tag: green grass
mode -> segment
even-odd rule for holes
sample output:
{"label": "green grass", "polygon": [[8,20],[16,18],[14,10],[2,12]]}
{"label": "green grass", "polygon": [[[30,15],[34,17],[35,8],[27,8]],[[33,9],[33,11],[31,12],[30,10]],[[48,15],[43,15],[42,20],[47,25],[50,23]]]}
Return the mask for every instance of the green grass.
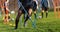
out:
{"label": "green grass", "polygon": [[[17,31],[16,29],[15,31],[13,26],[3,24],[2,17],[1,15],[0,18],[0,32],[60,32],[60,19],[59,18],[55,18],[54,15],[54,13],[53,12],[49,12],[48,18],[45,18],[45,14],[44,13],[44,18],[42,19],[37,19],[36,24],[36,28],[34,28],[32,27],[32,23],[29,19],[27,22],[28,26],[24,28],[22,24],[22,29],[20,23],[19,21],[19,24]],[[14,18],[17,16],[14,15],[10,15]],[[11,23],[14,23],[16,21],[11,21]],[[34,17],[32,14],[32,21]],[[23,25],[23,20],[22,23]]]}

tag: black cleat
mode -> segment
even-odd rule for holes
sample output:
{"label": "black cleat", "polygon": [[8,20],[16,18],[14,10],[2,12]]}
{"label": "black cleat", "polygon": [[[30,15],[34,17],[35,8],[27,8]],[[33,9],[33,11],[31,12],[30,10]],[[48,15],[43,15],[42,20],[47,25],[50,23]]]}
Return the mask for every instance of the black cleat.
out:
{"label": "black cleat", "polygon": [[13,28],[16,29],[18,28]]}

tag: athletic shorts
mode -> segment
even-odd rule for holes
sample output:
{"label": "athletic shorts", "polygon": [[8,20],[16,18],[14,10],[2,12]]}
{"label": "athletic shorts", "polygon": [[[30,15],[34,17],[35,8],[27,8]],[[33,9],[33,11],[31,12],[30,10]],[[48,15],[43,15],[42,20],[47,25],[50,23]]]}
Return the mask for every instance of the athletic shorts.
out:
{"label": "athletic shorts", "polygon": [[49,9],[46,7],[42,7],[42,10],[47,11]]}
{"label": "athletic shorts", "polygon": [[48,9],[48,7],[45,7],[43,4],[42,6],[42,10],[47,11]]}
{"label": "athletic shorts", "polygon": [[[37,9],[37,5],[35,1],[29,2],[29,3],[22,3],[22,5],[23,5],[24,9],[21,7],[19,9],[22,10],[23,13],[25,13],[26,10],[28,12],[28,11],[30,8],[33,9],[34,12]],[[24,9],[26,9],[24,10]]]}
{"label": "athletic shorts", "polygon": [[34,12],[37,8],[37,5],[35,1],[33,1],[33,10]]}

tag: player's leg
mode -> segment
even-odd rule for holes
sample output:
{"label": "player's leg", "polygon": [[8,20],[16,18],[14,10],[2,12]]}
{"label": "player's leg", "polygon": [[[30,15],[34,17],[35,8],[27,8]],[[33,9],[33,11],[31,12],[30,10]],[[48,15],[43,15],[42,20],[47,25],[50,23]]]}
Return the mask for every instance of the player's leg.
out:
{"label": "player's leg", "polygon": [[18,12],[15,22],[15,29],[19,28],[18,27],[18,24],[20,16],[22,15],[22,12],[19,8]]}
{"label": "player's leg", "polygon": [[48,15],[48,8],[45,8],[46,14],[46,19]]}
{"label": "player's leg", "polygon": [[25,20],[24,21],[24,28],[26,24],[26,21],[30,18],[32,13],[32,9],[30,9],[32,8],[28,9],[28,14]]}
{"label": "player's leg", "polygon": [[37,5],[36,1],[33,1],[33,9],[35,18],[37,18],[36,11],[37,13]]}
{"label": "player's leg", "polygon": [[44,9],[42,6],[42,12],[41,10],[42,17],[43,19]]}

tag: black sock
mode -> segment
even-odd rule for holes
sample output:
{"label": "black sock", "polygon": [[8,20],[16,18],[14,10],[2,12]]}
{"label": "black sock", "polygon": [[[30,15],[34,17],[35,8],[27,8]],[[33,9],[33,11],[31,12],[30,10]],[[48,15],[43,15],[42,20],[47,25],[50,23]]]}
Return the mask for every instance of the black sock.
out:
{"label": "black sock", "polygon": [[19,28],[18,27],[19,19],[16,18],[15,23],[15,29]]}
{"label": "black sock", "polygon": [[47,12],[46,15],[46,19],[48,15],[48,14]]}
{"label": "black sock", "polygon": [[29,16],[27,16],[24,21],[24,28],[25,26],[26,22],[29,18]]}
{"label": "black sock", "polygon": [[38,15],[34,14],[36,20],[37,17],[37,16]]}
{"label": "black sock", "polygon": [[42,19],[43,17],[43,11],[42,13]]}

